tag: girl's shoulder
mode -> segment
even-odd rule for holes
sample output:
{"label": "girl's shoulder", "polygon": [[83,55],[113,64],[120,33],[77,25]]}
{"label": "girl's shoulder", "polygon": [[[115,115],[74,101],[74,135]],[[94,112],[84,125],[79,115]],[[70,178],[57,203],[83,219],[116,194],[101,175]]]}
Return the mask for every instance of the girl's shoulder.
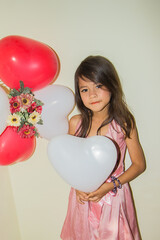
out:
{"label": "girl's shoulder", "polygon": [[124,134],[125,133],[123,129],[120,125],[120,123],[119,125],[115,119],[113,119],[111,123],[112,128],[118,133],[123,133]]}
{"label": "girl's shoulder", "polygon": [[81,114],[76,115],[72,116],[70,120],[69,121],[71,124],[76,125],[81,121]]}
{"label": "girl's shoulder", "polygon": [[81,120],[81,115],[79,114],[77,115],[75,115],[72,117],[71,118],[69,121],[69,134],[74,135],[77,129],[77,127]]}

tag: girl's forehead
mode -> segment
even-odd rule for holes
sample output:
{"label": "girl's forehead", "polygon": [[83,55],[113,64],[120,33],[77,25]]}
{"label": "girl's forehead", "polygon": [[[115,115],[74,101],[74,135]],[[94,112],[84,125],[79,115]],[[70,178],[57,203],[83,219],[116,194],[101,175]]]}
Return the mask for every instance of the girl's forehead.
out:
{"label": "girl's forehead", "polygon": [[80,84],[81,83],[82,84],[87,83],[91,84],[89,83],[96,84],[97,84],[97,82],[88,78],[84,76],[78,78],[78,83]]}
{"label": "girl's forehead", "polygon": [[79,78],[79,83],[78,81],[79,85],[80,86],[89,86],[97,84],[95,83],[89,79],[85,77],[81,78]]}

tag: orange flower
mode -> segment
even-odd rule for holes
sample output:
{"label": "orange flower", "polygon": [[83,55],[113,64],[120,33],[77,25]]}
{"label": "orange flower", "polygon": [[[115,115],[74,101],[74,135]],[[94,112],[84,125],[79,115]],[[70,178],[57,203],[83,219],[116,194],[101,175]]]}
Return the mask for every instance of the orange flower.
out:
{"label": "orange flower", "polygon": [[34,98],[34,96],[30,94],[23,94],[23,92],[20,96],[21,106],[22,108],[26,109],[30,107]]}
{"label": "orange flower", "polygon": [[18,96],[17,97],[13,97],[9,100],[10,106],[10,110],[12,114],[19,111],[21,106],[20,99]]}
{"label": "orange flower", "polygon": [[23,138],[29,138],[33,136],[34,134],[35,136],[35,130],[34,132],[35,127],[33,126],[27,125],[23,125],[23,127],[19,130],[18,134]]}

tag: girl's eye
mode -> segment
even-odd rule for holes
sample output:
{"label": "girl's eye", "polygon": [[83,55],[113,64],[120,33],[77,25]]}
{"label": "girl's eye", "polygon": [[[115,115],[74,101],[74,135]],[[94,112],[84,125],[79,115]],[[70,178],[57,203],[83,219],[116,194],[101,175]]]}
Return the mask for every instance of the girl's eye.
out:
{"label": "girl's eye", "polygon": [[98,84],[97,86],[96,84],[96,88],[102,88],[103,85],[102,84]]}
{"label": "girl's eye", "polygon": [[82,89],[81,92],[87,92],[89,90],[87,89]]}

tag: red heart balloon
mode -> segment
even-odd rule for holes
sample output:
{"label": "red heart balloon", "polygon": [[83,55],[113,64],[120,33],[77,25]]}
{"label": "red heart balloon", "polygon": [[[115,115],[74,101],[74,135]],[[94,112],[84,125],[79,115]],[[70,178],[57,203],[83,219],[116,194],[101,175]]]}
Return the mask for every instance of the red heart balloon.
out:
{"label": "red heart balloon", "polygon": [[14,163],[19,162],[26,160],[31,157],[32,154],[34,153],[36,145],[36,141],[35,136],[34,136],[30,138],[21,138],[17,132],[12,129],[12,127],[7,127],[4,131],[0,136],[0,165],[9,165]]}
{"label": "red heart balloon", "polygon": [[57,76],[59,72],[59,60],[57,54],[48,46],[40,42],[25,37],[19,36],[8,36],[1,39],[0,42],[0,77],[3,82],[9,87],[18,89],[20,86],[19,82],[20,80],[24,82],[24,86],[32,89],[32,91],[41,89],[46,86],[50,83],[55,81]]}

